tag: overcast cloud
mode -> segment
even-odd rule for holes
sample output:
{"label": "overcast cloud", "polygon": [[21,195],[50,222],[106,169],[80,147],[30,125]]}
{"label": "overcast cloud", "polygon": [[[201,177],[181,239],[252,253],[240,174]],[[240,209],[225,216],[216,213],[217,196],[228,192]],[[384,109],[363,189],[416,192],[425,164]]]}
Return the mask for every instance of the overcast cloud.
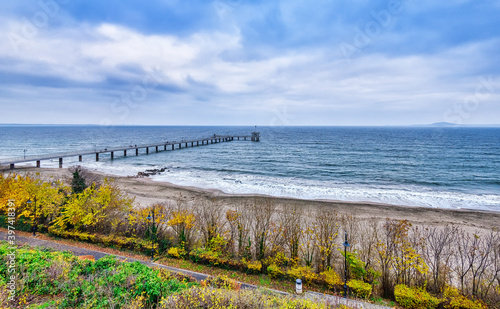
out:
{"label": "overcast cloud", "polygon": [[469,124],[500,123],[500,2],[493,0],[474,1],[460,0],[440,2],[425,0],[274,1],[227,0],[99,1],[45,0],[37,1],[20,0],[0,2],[0,123],[192,125],[402,125],[448,121]]}

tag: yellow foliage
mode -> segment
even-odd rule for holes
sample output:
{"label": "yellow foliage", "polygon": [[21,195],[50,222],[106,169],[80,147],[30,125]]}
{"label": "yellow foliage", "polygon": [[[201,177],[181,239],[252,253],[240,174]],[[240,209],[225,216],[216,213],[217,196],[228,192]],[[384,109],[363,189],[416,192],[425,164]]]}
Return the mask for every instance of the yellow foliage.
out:
{"label": "yellow foliage", "polygon": [[251,261],[246,264],[248,269],[249,270],[253,272],[261,272],[262,267],[262,263],[259,261]]}
{"label": "yellow foliage", "polygon": [[309,283],[319,278],[317,274],[313,271],[311,267],[303,266],[297,266],[299,267],[295,267],[288,271],[287,272],[288,277],[289,277],[294,280],[297,279],[302,279],[304,282]]}
{"label": "yellow foliage", "polygon": [[272,264],[267,267],[267,272],[269,276],[269,277],[274,278],[279,278],[283,276],[284,274],[283,270],[278,266],[276,264]]}
{"label": "yellow foliage", "polygon": [[194,226],[195,218],[194,214],[188,213],[186,209],[181,211],[174,211],[171,216],[171,218],[168,222],[169,227],[170,226],[178,226],[183,225],[186,229],[190,229]]}
{"label": "yellow foliage", "polygon": [[395,287],[394,295],[397,302],[403,307],[407,309],[433,309],[437,307],[441,301],[435,297],[432,296],[423,289],[419,288],[412,288],[407,286],[403,284],[400,284]]}
{"label": "yellow foliage", "polygon": [[65,206],[60,216],[55,223],[62,230],[66,229],[68,225],[73,226],[75,230],[81,230],[85,227],[96,227],[100,222],[105,220],[112,225],[116,225],[121,218],[113,215],[123,213],[127,213],[132,209],[134,199],[128,197],[111,182],[105,178],[104,182],[98,189],[94,184],[87,188],[81,193],[72,196]]}
{"label": "yellow foliage", "polygon": [[[33,218],[34,214],[34,202],[36,197],[36,210],[37,216],[43,215],[50,216],[57,213],[66,196],[70,191],[70,189],[57,180],[50,183],[34,178],[29,175],[22,176],[20,175],[13,174],[5,176],[0,174],[0,213],[6,213],[9,204],[8,201],[12,200],[15,205],[16,213],[17,218],[22,217],[29,218]],[[33,204],[27,205],[28,200],[32,200]]]}
{"label": "yellow foliage", "polygon": [[333,288],[337,285],[341,285],[342,283],[342,281],[340,277],[333,269],[329,268],[328,269],[328,270],[321,273],[320,274],[323,278],[324,282],[327,284],[329,289],[335,289]]}
{"label": "yellow foliage", "polygon": [[172,248],[169,248],[168,252],[167,252],[169,256],[176,258],[180,258],[186,255],[186,251],[184,249],[175,247],[170,247]]}
{"label": "yellow foliage", "polygon": [[372,286],[368,283],[366,283],[360,280],[353,279],[349,281],[348,280],[347,286],[349,286],[354,294],[359,298],[363,298],[365,299],[369,297],[371,295],[372,291]]}
{"label": "yellow foliage", "polygon": [[477,300],[472,300],[460,294],[458,290],[454,288],[446,287],[442,297],[449,301],[444,304],[444,308],[449,309],[487,309],[487,306]]}

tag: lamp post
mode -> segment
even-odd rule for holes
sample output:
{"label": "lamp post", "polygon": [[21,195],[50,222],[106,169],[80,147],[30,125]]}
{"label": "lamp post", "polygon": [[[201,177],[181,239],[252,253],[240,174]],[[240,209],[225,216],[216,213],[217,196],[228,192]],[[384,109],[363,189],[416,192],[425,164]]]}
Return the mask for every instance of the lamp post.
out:
{"label": "lamp post", "polygon": [[345,260],[344,277],[344,298],[347,298],[347,257],[346,252],[348,247],[350,247],[350,245],[348,242],[347,237],[347,233],[345,230],[345,241],[343,245],[344,245],[344,256]]}
{"label": "lamp post", "polygon": [[150,212],[149,216],[148,214],[147,220],[151,222],[150,227],[150,235],[152,244],[151,253],[151,260],[155,259],[154,258],[154,240],[153,231],[155,227],[155,215],[154,208],[153,206],[152,213],[152,217]]}
{"label": "lamp post", "polygon": [[[32,224],[32,228],[33,236],[36,236],[36,195],[34,198],[34,207],[33,212],[34,216]],[[27,202],[27,204],[31,205],[32,202],[30,198]]]}

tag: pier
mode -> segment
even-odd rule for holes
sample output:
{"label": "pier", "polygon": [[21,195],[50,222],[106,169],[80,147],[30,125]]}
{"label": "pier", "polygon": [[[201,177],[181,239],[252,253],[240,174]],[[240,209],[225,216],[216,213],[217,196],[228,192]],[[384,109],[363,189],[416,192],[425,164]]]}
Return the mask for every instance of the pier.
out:
{"label": "pier", "polygon": [[260,132],[252,132],[252,134],[248,136],[242,135],[216,135],[206,138],[191,140],[171,141],[167,141],[159,143],[138,145],[132,145],[117,147],[111,147],[102,149],[86,150],[42,155],[0,159],[0,165],[9,165],[11,170],[15,168],[15,164],[31,162],[36,162],[36,167],[41,167],[41,161],[57,159],[59,160],[59,168],[63,168],[63,159],[70,157],[78,157],[79,161],[83,161],[83,156],[87,155],[91,155],[95,156],[95,160],[99,162],[100,154],[109,153],[112,161],[117,153],[123,153],[123,157],[127,157],[128,154],[133,153],[137,156],[139,155],[141,149],[145,149],[145,153],[149,154],[151,149],[156,153],[169,150],[171,151],[191,147],[195,147],[233,141],[237,140],[242,141],[249,141],[260,142]]}

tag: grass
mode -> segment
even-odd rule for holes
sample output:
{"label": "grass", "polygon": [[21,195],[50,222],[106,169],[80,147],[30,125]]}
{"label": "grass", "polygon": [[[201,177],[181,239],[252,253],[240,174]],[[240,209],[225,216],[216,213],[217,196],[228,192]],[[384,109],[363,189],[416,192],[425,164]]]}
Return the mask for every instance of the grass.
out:
{"label": "grass", "polygon": [[[139,297],[144,297],[143,302],[150,307],[157,306],[162,298],[189,288],[198,284],[187,277],[171,273],[163,269],[154,269],[138,262],[122,262],[111,256],[107,256],[96,261],[80,260],[71,253],[55,251],[45,248],[35,248],[27,246],[21,246],[16,249],[17,276],[15,289],[16,298],[10,301],[4,291],[0,296],[0,303],[8,303],[15,308],[116,308],[128,303]],[[6,266],[8,259],[7,254],[12,251],[7,243],[3,241],[0,244],[0,289],[6,291],[5,287],[8,270]]]}

